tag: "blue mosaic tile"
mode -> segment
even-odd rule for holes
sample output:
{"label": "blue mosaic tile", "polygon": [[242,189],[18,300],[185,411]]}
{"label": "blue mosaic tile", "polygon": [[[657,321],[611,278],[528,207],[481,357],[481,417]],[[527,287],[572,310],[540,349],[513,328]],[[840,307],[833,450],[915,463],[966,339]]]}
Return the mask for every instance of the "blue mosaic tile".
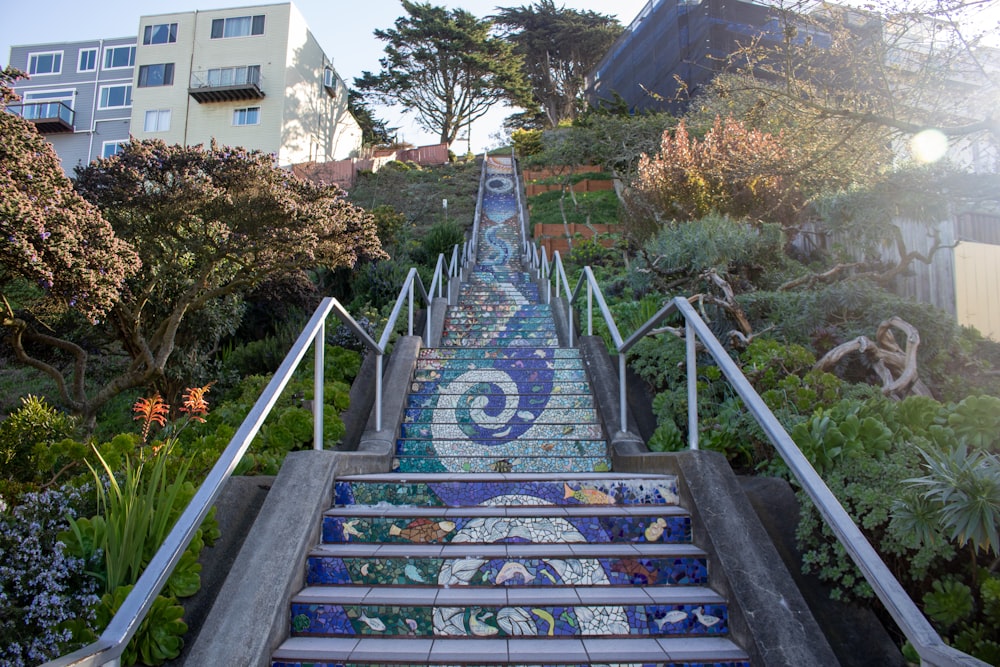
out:
{"label": "blue mosaic tile", "polygon": [[405,473],[417,472],[426,473],[449,472],[491,472],[508,473],[539,472],[556,473],[607,472],[611,470],[609,460],[606,456],[598,457],[537,457],[521,456],[513,458],[499,458],[480,455],[465,457],[421,457],[409,456],[395,457],[392,470]]}
{"label": "blue mosaic tile", "polygon": [[389,637],[424,636],[486,636],[589,637],[613,635],[678,636],[721,635],[727,634],[726,605],[681,605],[652,607],[608,604],[588,605],[531,605],[523,608],[487,605],[464,607],[409,605],[401,599],[398,604],[363,605],[353,604],[292,604],[292,630],[295,635],[337,636],[372,635]]}
{"label": "blue mosaic tile", "polygon": [[510,480],[503,478],[486,481],[368,481],[336,481],[335,486],[335,503],[341,506],[358,505],[395,504],[399,505],[464,507],[481,505],[500,496],[521,495],[530,497],[542,504],[555,505],[607,504],[626,505],[644,504],[674,505],[678,502],[676,478],[668,475],[619,479],[589,479],[584,481],[542,480]]}
{"label": "blue mosaic tile", "polygon": [[686,516],[645,516],[613,515],[550,517],[501,517],[427,516],[417,518],[355,515],[325,515],[322,524],[323,542],[328,544],[345,543],[448,543],[454,541],[465,543],[494,543],[513,541],[554,544],[568,542],[607,543],[691,543],[690,518]]}
{"label": "blue mosaic tile", "polygon": [[[513,586],[557,586],[565,584],[563,574],[574,571],[577,578],[587,575],[591,585],[701,586],[708,583],[707,560],[700,557],[678,557],[674,558],[607,558],[578,560],[517,558],[487,561],[471,574],[465,585],[490,587],[498,585]],[[455,559],[414,557],[408,558],[346,558],[331,556],[309,556],[307,563],[307,584],[312,585],[349,585],[397,584],[406,585],[437,584],[449,563]],[[518,563],[528,575],[500,577],[501,570],[509,563]]]}

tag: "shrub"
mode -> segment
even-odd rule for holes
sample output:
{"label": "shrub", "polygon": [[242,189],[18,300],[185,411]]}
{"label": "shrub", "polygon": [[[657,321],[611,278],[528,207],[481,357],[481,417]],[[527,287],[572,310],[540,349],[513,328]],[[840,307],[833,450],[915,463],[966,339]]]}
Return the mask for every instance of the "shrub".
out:
{"label": "shrub", "polygon": [[44,399],[29,394],[20,400],[23,405],[0,424],[0,477],[10,480],[29,482],[37,479],[39,472],[36,465],[35,446],[43,448],[70,436],[74,432],[76,425],[75,420],[51,406]]}
{"label": "shrub", "polygon": [[739,121],[718,118],[702,141],[689,136],[683,120],[674,131],[664,131],[658,155],[640,158],[637,177],[625,202],[640,238],[644,231],[671,221],[689,221],[701,218],[713,212],[738,218],[775,221],[788,225],[795,221],[803,197],[782,173],[786,171],[791,157],[781,144],[781,138],[753,129],[748,129]]}
{"label": "shrub", "polygon": [[57,536],[67,525],[67,517],[73,517],[84,503],[80,491],[67,487],[36,493],[27,493],[21,499],[21,504],[8,513],[0,502],[0,663],[14,667],[33,665],[56,657],[77,647],[69,626],[75,621],[84,626],[95,618],[91,607],[98,601],[96,582],[86,575],[88,561],[70,554]]}

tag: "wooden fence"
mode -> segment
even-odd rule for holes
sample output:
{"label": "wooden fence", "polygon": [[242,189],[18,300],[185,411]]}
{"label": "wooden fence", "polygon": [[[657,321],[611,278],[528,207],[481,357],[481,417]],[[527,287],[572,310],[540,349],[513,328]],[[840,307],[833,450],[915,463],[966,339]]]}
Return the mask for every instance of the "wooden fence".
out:
{"label": "wooden fence", "polygon": [[[965,213],[954,218],[930,225],[910,220],[901,219],[893,221],[900,229],[907,251],[927,255],[935,244],[935,231],[942,246],[934,255],[930,264],[919,261],[912,262],[906,274],[899,276],[892,287],[896,294],[936,306],[954,317],[961,325],[974,326],[983,334],[1000,342],[1000,216]],[[849,238],[826,238],[807,226],[792,244],[806,252],[835,245],[850,247]],[[900,260],[896,245],[885,244],[881,250],[880,259],[891,264]]]}
{"label": "wooden fence", "polygon": [[981,334],[1000,342],[1000,245],[962,241],[954,248],[955,268],[955,294],[958,323],[968,326],[974,326]]}

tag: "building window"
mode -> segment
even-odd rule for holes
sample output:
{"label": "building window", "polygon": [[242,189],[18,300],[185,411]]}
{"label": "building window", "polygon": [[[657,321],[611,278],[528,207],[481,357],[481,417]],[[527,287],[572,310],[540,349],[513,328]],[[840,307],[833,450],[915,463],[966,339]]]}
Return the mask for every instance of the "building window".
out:
{"label": "building window", "polygon": [[335,95],[337,88],[337,79],[336,74],[332,68],[326,67],[324,70],[324,86],[331,95]]}
{"label": "building window", "polygon": [[126,68],[134,66],[136,46],[118,46],[105,48],[104,69]]}
{"label": "building window", "polygon": [[106,159],[115,155],[121,152],[123,147],[126,142],[118,141],[104,141],[102,145],[101,157]]}
{"label": "building window", "polygon": [[175,43],[177,38],[177,23],[171,23],[167,24],[157,24],[145,26],[143,34],[143,45],[155,44]]}
{"label": "building window", "polygon": [[170,128],[171,111],[168,108],[163,110],[149,110],[145,112],[144,129],[145,132],[167,132]]}
{"label": "building window", "polygon": [[58,52],[36,53],[29,54],[28,63],[28,74],[33,76],[37,75],[60,74],[63,52]]}
{"label": "building window", "polygon": [[130,107],[132,103],[132,84],[124,84],[118,85],[103,86],[100,88],[99,109],[104,109],[123,108]]}
{"label": "building window", "polygon": [[264,15],[256,15],[254,16],[233,17],[221,19],[213,19],[211,29],[211,38],[216,39],[223,38],[242,37],[254,35],[262,35],[264,32]]}
{"label": "building window", "polygon": [[138,80],[138,87],[168,86],[173,84],[174,67],[173,63],[145,65],[139,67]]}
{"label": "building window", "polygon": [[20,115],[25,119],[61,118],[68,119],[69,124],[72,124],[72,113],[75,91],[71,89],[61,89],[63,90],[33,91],[25,91]]}
{"label": "building window", "polygon": [[78,72],[94,71],[97,67],[97,48],[91,48],[89,49],[81,49],[79,53]]}
{"label": "building window", "polygon": [[259,124],[260,107],[251,107],[247,108],[234,109],[233,125],[238,126],[256,125]]}
{"label": "building window", "polygon": [[207,70],[205,74],[206,84],[211,87],[232,86],[237,85],[260,84],[260,65],[254,65],[252,66],[243,66],[224,68],[215,68]]}
{"label": "building window", "polygon": [[52,101],[56,100],[65,102],[71,107],[75,93],[75,89],[63,89],[61,90],[37,91],[25,91],[23,97],[23,102]]}

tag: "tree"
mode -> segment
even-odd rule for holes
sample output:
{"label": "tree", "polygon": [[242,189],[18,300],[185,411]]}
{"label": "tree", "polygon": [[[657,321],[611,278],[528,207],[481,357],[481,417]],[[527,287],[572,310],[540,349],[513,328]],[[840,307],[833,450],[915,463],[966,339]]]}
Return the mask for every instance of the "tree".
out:
{"label": "tree", "polygon": [[[507,29],[507,37],[514,45],[514,52],[523,57],[523,72],[530,86],[535,108],[540,109],[547,125],[553,128],[563,121],[573,121],[583,105],[583,92],[587,73],[597,65],[622,31],[621,26],[614,17],[592,11],[558,8],[552,0],[539,0],[534,5],[500,8],[495,18],[497,24]],[[521,100],[512,100],[518,105]]]}
{"label": "tree", "polygon": [[80,197],[63,173],[54,150],[38,133],[31,122],[7,111],[7,107],[18,99],[9,85],[22,76],[20,72],[9,68],[0,72],[0,233],[5,240],[0,249],[0,290],[5,306],[4,325],[12,332],[27,325],[14,311],[23,299],[32,299],[38,311],[62,312],[70,308],[91,319],[102,317],[115,301],[119,284],[139,268],[138,258],[128,245],[116,238],[112,228],[95,207]]}
{"label": "tree", "polygon": [[362,129],[362,140],[364,145],[382,145],[391,143],[393,134],[397,128],[390,128],[385,120],[377,118],[366,102],[362,93],[354,89],[348,89],[348,103],[350,111]]}
{"label": "tree", "polygon": [[[71,342],[40,339],[37,330],[27,326],[10,336],[19,358],[55,378],[64,403],[91,423],[102,405],[125,389],[155,384],[163,380],[171,357],[178,351],[179,333],[188,319],[222,303],[270,277],[285,275],[304,268],[353,266],[359,259],[383,257],[371,216],[347,202],[339,188],[302,181],[274,165],[272,155],[239,148],[169,146],[160,141],[132,141],[117,155],[77,170],[77,190],[111,223],[117,237],[142,261],[143,271],[120,283],[104,325],[130,360],[127,369],[90,394],[83,383],[87,362],[87,351]],[[26,338],[59,346],[74,356],[74,383],[68,386],[61,371],[30,356],[23,343]]]}
{"label": "tree", "polygon": [[407,112],[415,112],[418,123],[428,131],[439,133],[441,143],[453,143],[461,128],[484,115],[492,105],[504,99],[525,100],[528,92],[520,69],[521,59],[513,53],[512,45],[504,39],[491,35],[492,23],[461,9],[448,10],[443,7],[403,0],[402,5],[408,15],[396,19],[395,28],[374,31],[376,37],[386,42],[385,55],[380,61],[382,71],[377,75],[367,71],[354,81],[357,88],[370,92],[381,102],[388,104],[402,104]]}
{"label": "tree", "polygon": [[[995,108],[1000,85],[1000,52],[982,46],[980,37],[970,36],[966,15],[987,5],[979,0],[948,0],[898,3],[884,0],[864,10],[826,4],[812,11],[803,11],[804,2],[776,2],[774,21],[752,39],[745,40],[728,56],[726,70],[738,75],[716,82],[716,97],[745,99],[744,108],[758,107],[759,117],[795,118],[795,124],[811,134],[825,130],[825,139],[811,144],[808,138],[801,145],[812,148],[801,155],[803,164],[815,165],[831,156],[862,159],[867,148],[877,147],[876,154],[884,157],[884,147],[893,145],[895,157],[912,145],[910,140],[927,129],[935,129],[954,143],[977,142],[996,158],[1000,151],[1000,123]],[[912,150],[913,157],[921,159],[920,151]],[[978,26],[986,34],[990,26]],[[826,172],[836,175],[836,167]]]}

